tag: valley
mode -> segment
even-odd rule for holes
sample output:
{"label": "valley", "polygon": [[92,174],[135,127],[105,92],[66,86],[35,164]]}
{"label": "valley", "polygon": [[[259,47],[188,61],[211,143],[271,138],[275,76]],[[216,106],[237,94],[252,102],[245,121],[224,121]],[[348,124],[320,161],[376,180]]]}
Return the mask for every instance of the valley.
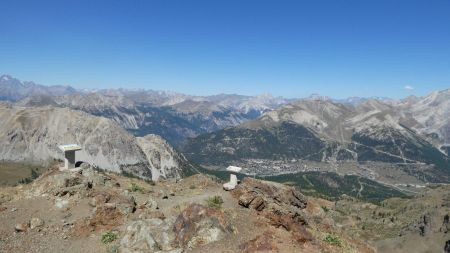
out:
{"label": "valley", "polygon": [[450,253],[450,28],[450,0],[307,1],[241,0],[213,1],[201,0],[179,1],[112,1],[98,0],[82,1],[0,1],[0,253]]}
{"label": "valley", "polygon": [[[12,237],[7,230],[0,230],[4,244],[0,249],[23,250],[22,245],[35,245],[22,236],[26,234],[34,238],[40,233],[47,238],[89,253],[89,247],[110,250],[162,252],[206,252],[229,245],[238,252],[252,252],[260,250],[287,252],[298,250],[308,252],[403,252],[415,249],[425,253],[426,247],[438,251],[450,243],[445,234],[449,231],[447,193],[450,181],[450,160],[446,152],[448,115],[447,101],[448,89],[422,98],[400,100],[376,99],[355,99],[341,101],[320,97],[288,100],[265,95],[256,97],[234,95],[196,96],[148,90],[139,91],[117,90],[80,91],[68,88],[52,94],[45,86],[2,76],[0,84],[11,88],[0,104],[0,179],[0,216],[12,220],[1,225],[16,229]],[[208,213],[212,217],[193,217],[212,227],[220,237],[209,237],[204,234],[205,228],[193,231],[189,238],[181,239],[176,221],[198,211]],[[50,214],[66,221],[62,226],[37,208],[32,212],[45,221],[42,231],[31,229],[31,223],[19,223],[31,218],[25,198],[52,206]],[[63,154],[56,147],[62,143],[78,143],[83,149],[77,153],[78,168],[71,172],[57,170]],[[230,179],[229,165],[242,167],[236,191],[224,192],[221,185]],[[151,235],[156,244],[133,241],[134,233],[144,233],[151,228],[156,232]],[[99,244],[102,233],[113,233],[121,240],[111,245]],[[58,245],[41,244],[31,252],[58,252]],[[218,201],[220,197],[225,209],[208,209],[209,197]],[[265,232],[256,236],[248,229],[259,225]],[[291,191],[295,198],[286,200],[279,206],[280,198],[288,197]],[[164,224],[161,231],[154,229],[153,223]],[[425,117],[438,111],[432,119]],[[239,235],[239,243],[235,242],[235,234]],[[224,216],[232,223],[223,223]],[[18,94],[11,91],[26,89]],[[61,238],[58,231],[65,231]]]}

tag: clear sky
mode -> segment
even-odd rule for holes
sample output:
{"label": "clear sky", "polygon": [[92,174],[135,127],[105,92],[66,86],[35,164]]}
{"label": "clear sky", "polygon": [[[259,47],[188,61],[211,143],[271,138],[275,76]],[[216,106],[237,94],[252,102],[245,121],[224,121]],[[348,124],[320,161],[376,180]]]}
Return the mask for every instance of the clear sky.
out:
{"label": "clear sky", "polygon": [[46,85],[69,84],[78,88],[143,88],[169,90],[191,94],[204,95],[220,93],[234,93],[252,95],[267,93],[289,97],[303,97],[313,93],[339,98],[351,96],[370,96],[403,97],[411,94],[423,95],[433,90],[450,88],[450,0],[320,0],[300,1],[228,0],[184,1],[166,0],[88,1],[0,0],[0,74],[10,74],[22,80],[32,80]]}

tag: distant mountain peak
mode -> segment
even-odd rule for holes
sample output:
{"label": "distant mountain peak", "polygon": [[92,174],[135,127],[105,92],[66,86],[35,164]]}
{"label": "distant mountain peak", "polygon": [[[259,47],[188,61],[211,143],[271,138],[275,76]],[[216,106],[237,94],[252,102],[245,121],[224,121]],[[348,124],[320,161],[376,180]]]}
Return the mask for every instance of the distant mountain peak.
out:
{"label": "distant mountain peak", "polygon": [[1,76],[0,75],[0,80],[4,81],[8,81],[8,80],[12,79],[12,76],[5,74]]}

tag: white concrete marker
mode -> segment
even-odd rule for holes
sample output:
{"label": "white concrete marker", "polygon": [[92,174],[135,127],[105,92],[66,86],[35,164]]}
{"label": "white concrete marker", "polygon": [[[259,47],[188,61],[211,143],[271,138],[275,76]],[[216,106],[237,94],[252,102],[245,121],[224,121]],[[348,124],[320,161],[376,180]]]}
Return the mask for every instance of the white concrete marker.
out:
{"label": "white concrete marker", "polygon": [[79,145],[75,144],[68,144],[66,145],[62,145],[58,146],[60,150],[64,152],[65,160],[65,164],[63,168],[59,168],[62,170],[74,169],[75,167],[76,160],[75,159],[75,152],[81,150],[81,148]]}
{"label": "white concrete marker", "polygon": [[[227,191],[235,189],[238,183],[237,177],[236,175],[231,173],[230,176],[230,181],[224,184],[223,185],[224,190],[228,190]],[[229,166],[226,170],[231,172],[235,172],[237,173],[241,171],[242,169],[242,168],[234,166]]]}

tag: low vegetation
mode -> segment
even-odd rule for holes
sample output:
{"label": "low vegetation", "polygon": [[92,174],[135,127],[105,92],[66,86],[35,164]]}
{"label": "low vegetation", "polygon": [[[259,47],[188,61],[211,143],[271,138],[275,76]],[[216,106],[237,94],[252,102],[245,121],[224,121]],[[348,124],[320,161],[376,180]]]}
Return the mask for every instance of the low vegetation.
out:
{"label": "low vegetation", "polygon": [[119,246],[117,245],[111,245],[113,246],[109,246],[107,249],[107,253],[118,253],[119,251]]}
{"label": "low vegetation", "polygon": [[29,177],[19,180],[19,184],[27,184],[32,182],[37,178],[39,177],[39,172],[38,174],[37,169],[33,169],[32,167],[31,172],[31,173],[30,177]]}
{"label": "low vegetation", "polygon": [[10,162],[0,162],[0,186],[13,186],[19,184],[27,184],[32,182],[42,174],[46,169],[46,167],[30,164]]}
{"label": "low vegetation", "polygon": [[138,185],[134,183],[132,183],[130,187],[130,191],[133,192],[137,192],[144,193],[144,189],[143,187]]}
{"label": "low vegetation", "polygon": [[110,243],[114,241],[118,238],[118,235],[115,233],[110,231],[108,232],[107,232],[103,234],[102,235],[102,240],[101,238],[102,243],[106,244]]}
{"label": "low vegetation", "polygon": [[302,172],[300,173],[290,174],[267,177],[263,179],[283,183],[287,183],[298,188],[304,194],[316,197],[324,198],[333,201],[340,199],[343,194],[353,197],[376,204],[378,204],[382,201],[389,198],[398,197],[405,198],[407,195],[393,188],[388,187],[372,180],[352,175],[348,175],[342,176],[332,172]]}
{"label": "low vegetation", "polygon": [[212,196],[207,199],[206,202],[208,206],[208,207],[215,208],[221,208],[221,207],[224,202],[221,196],[215,195],[217,196]]}
{"label": "low vegetation", "polygon": [[329,234],[328,233],[324,239],[324,241],[330,244],[340,247],[342,247],[342,243],[340,239],[337,235]]}

